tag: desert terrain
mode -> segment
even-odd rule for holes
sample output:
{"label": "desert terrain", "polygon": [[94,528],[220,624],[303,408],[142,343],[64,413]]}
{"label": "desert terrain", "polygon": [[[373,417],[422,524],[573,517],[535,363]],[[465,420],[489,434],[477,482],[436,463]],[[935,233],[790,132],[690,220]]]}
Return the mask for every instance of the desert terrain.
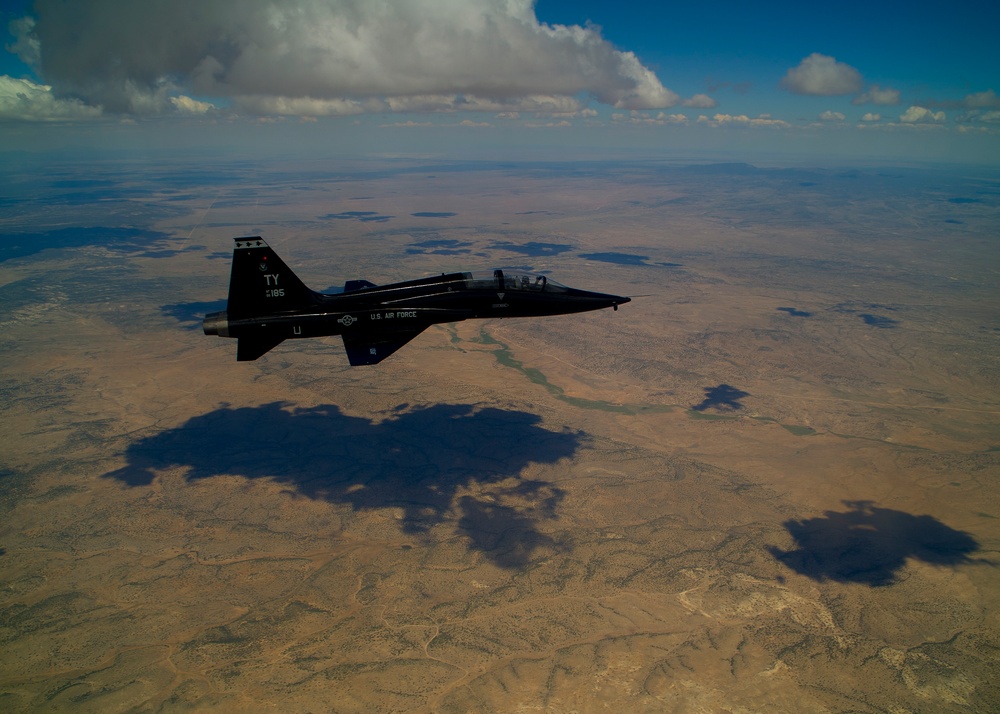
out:
{"label": "desert terrain", "polygon": [[[982,712],[1000,709],[1000,300],[1000,173],[951,168],[802,168],[672,162],[470,163],[404,159],[343,162],[59,162],[38,166],[27,159],[4,170],[0,228],[0,708],[5,711],[564,712]],[[620,310],[528,320],[469,321],[432,327],[381,365],[351,368],[339,338],[286,342],[256,362],[236,363],[235,341],[202,335],[200,317],[225,307],[233,237],[261,234],[310,287],[332,291],[351,279],[390,282],[455,270],[516,266],[588,290],[637,296]]]}

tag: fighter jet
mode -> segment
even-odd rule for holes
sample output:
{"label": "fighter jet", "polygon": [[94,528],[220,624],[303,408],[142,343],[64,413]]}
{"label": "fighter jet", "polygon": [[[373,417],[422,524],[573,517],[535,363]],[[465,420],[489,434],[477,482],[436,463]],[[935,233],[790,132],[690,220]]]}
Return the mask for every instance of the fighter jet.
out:
{"label": "fighter jet", "polygon": [[203,323],[204,334],[237,338],[237,361],[253,361],[286,340],[341,335],[351,366],[379,364],[431,325],[480,318],[533,317],[574,313],[614,307],[631,301],[627,297],[569,288],[541,275],[496,269],[492,273],[460,272],[377,286],[365,280],[348,280],[341,294],[324,294],[309,289],[260,236],[236,238],[226,310],[207,314]]}

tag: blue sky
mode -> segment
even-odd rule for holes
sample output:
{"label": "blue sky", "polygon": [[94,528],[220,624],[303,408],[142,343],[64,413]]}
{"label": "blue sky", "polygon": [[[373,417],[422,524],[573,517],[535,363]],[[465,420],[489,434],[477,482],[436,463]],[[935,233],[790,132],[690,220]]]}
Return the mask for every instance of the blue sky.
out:
{"label": "blue sky", "polygon": [[671,67],[679,67],[700,77],[702,68],[736,72],[745,62],[751,75],[784,70],[812,52],[827,54],[854,65],[873,81],[972,92],[994,83],[1000,73],[1000,46],[996,35],[1000,20],[1000,8],[993,2],[954,3],[947,7],[938,3],[864,2],[813,3],[791,2],[652,3],[637,14],[630,4],[590,0],[542,0],[536,4],[537,14],[542,21],[581,24],[589,20],[601,25],[605,38],[636,53],[669,76]]}
{"label": "blue sky", "polygon": [[[783,120],[811,119],[819,106],[860,118],[872,106],[850,104],[852,97],[805,97],[782,90],[779,83],[787,70],[814,52],[828,55],[859,70],[867,84],[900,89],[903,108],[895,112],[900,115],[910,104],[948,108],[971,94],[992,90],[1000,94],[1000,4],[985,2],[953,3],[847,2],[828,3],[778,2],[653,3],[637,14],[631,4],[591,0],[541,0],[535,7],[541,21],[582,24],[590,21],[601,25],[603,36],[617,45],[635,51],[666,84],[683,95],[709,91],[710,85],[730,85],[709,93],[719,101],[719,109],[732,113],[769,112]],[[744,93],[738,96],[731,87],[740,87]]]}
{"label": "blue sky", "polygon": [[1000,10],[987,2],[957,3],[950,7],[897,3],[789,3],[636,4],[595,0],[420,0],[383,4],[352,0],[243,0],[149,0],[128,4],[107,0],[72,3],[43,0],[4,4],[5,50],[0,56],[0,149],[61,146],[197,148],[212,145],[231,151],[271,149],[337,153],[450,154],[588,150],[758,156],[884,158],[905,161],[1000,162]]}

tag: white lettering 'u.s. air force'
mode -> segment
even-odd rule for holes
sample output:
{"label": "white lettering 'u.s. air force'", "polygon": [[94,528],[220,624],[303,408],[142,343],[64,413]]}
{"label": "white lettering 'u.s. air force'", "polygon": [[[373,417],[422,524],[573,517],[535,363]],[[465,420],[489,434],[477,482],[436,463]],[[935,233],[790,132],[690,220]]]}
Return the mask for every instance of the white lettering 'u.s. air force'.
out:
{"label": "white lettering 'u.s. air force'", "polygon": [[383,313],[374,312],[370,314],[370,320],[387,320],[396,319],[417,318],[417,311],[388,311]]}

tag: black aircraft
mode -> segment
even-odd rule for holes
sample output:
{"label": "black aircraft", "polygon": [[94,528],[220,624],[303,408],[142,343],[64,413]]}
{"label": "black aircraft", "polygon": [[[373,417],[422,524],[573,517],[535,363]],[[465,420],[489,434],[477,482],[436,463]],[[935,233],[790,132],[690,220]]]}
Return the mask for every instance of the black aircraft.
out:
{"label": "black aircraft", "polygon": [[204,334],[238,338],[237,361],[253,361],[287,339],[342,335],[350,365],[367,365],[379,363],[433,324],[476,318],[530,317],[574,313],[612,307],[629,302],[631,298],[569,288],[542,276],[499,270],[483,274],[461,272],[378,286],[364,280],[349,280],[341,294],[324,294],[308,289],[261,237],[236,238],[226,311],[207,314],[203,322]]}

